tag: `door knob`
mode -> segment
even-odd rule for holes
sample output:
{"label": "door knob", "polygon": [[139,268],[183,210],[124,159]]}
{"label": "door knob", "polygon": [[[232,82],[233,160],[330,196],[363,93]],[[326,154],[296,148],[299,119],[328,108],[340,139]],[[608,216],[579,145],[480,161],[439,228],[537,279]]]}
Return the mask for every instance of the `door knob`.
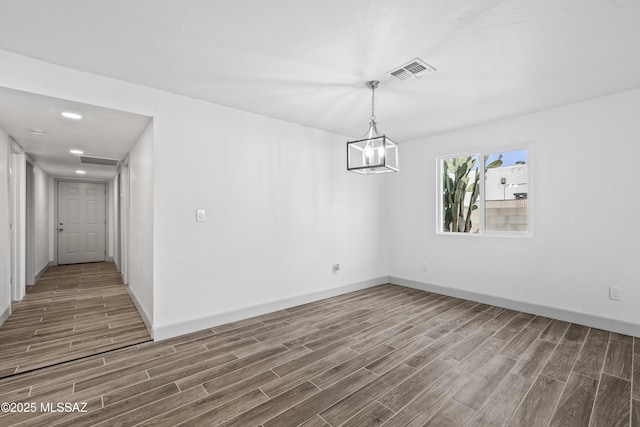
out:
{"label": "door knob", "polygon": [[63,228],[61,227],[57,230],[60,232],[64,231],[63,230]]}

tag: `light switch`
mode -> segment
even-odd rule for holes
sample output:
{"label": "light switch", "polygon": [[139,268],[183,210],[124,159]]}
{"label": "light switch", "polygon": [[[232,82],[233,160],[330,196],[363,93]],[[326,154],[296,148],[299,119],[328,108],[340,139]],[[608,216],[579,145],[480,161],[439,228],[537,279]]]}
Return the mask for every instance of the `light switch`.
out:
{"label": "light switch", "polygon": [[198,222],[202,222],[206,221],[206,215],[205,210],[199,209],[196,212],[196,221]]}

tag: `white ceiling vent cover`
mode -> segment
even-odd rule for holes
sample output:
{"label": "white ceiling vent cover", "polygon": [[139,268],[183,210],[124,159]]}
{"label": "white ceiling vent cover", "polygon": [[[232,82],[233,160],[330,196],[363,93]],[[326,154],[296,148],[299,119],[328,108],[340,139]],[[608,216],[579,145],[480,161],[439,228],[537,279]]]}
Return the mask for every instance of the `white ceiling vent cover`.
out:
{"label": "white ceiling vent cover", "polygon": [[104,158],[84,156],[79,156],[79,160],[81,164],[106,165],[104,166],[117,166],[119,161],[120,160],[114,159]]}
{"label": "white ceiling vent cover", "polygon": [[416,58],[401,66],[390,71],[386,74],[392,75],[391,76],[403,81],[412,78],[416,78],[420,79],[424,75],[429,72],[436,71],[436,68],[428,64],[424,61],[418,58]]}

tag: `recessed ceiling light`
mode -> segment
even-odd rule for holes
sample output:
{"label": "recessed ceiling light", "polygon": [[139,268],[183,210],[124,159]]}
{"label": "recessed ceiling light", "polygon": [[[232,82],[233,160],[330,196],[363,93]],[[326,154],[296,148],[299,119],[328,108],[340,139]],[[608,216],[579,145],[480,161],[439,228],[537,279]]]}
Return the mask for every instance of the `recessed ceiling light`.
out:
{"label": "recessed ceiling light", "polygon": [[83,170],[76,170],[75,173],[78,174],[84,174],[87,172]]}
{"label": "recessed ceiling light", "polygon": [[44,135],[45,133],[45,131],[38,129],[33,129],[32,132],[32,134],[37,135]]}
{"label": "recessed ceiling light", "polygon": [[84,152],[80,150],[73,149],[71,150],[70,151],[71,154],[80,155],[84,154]]}
{"label": "recessed ceiling light", "polygon": [[78,120],[82,119],[82,115],[76,113],[70,112],[63,112],[60,114],[64,117],[71,119]]}

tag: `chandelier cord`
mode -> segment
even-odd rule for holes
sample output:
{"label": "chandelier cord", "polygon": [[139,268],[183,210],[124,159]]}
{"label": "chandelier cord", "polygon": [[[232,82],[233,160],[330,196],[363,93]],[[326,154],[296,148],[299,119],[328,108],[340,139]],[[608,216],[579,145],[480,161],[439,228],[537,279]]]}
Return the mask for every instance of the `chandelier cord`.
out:
{"label": "chandelier cord", "polygon": [[375,124],[376,119],[375,110],[375,86],[374,86],[370,89],[372,89],[372,111],[370,119],[371,120],[371,124]]}

